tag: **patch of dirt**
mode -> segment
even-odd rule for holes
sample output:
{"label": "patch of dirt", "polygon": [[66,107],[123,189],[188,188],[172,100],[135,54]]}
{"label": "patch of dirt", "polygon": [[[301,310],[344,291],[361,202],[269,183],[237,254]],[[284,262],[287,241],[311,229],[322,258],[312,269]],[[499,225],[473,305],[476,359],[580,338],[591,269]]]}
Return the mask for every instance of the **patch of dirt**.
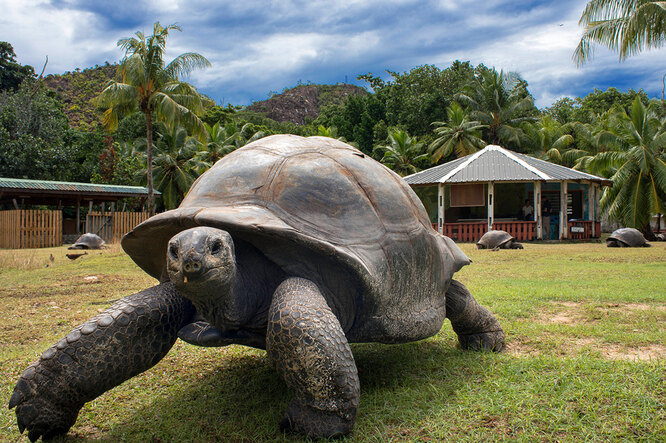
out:
{"label": "patch of dirt", "polygon": [[551,301],[550,304],[560,309],[556,312],[543,312],[538,316],[538,321],[542,323],[561,324],[573,325],[587,322],[579,313],[570,311],[578,311],[582,304],[578,302],[571,302],[567,301],[557,302]]}
{"label": "patch of dirt", "polygon": [[601,350],[603,355],[608,358],[614,360],[645,361],[663,360],[666,359],[666,345],[651,344],[646,346],[640,346],[637,348],[627,348],[614,345],[604,345]]}
{"label": "patch of dirt", "polygon": [[[567,346],[561,348],[559,354],[564,355],[574,355],[585,350],[597,352],[605,358],[612,360],[637,361],[661,361],[666,360],[666,345],[656,344],[643,345],[635,347],[629,347],[616,344],[609,344],[589,337],[587,338],[579,338],[569,342]],[[517,341],[512,341],[507,344],[506,354],[517,357],[532,357],[542,355],[541,351],[537,349],[528,343]]]}
{"label": "patch of dirt", "polygon": [[532,347],[528,344],[524,343],[520,341],[511,341],[506,345],[505,352],[509,355],[519,357],[533,357],[541,355],[541,353],[539,350]]}

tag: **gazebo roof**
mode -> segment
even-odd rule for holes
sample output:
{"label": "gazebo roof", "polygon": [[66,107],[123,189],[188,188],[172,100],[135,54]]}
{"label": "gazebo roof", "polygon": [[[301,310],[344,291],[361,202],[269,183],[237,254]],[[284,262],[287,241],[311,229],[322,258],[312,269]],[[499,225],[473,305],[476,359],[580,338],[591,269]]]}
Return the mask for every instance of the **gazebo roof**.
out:
{"label": "gazebo roof", "polygon": [[475,153],[447,163],[404,177],[409,185],[430,185],[442,183],[506,182],[528,182],[539,181],[548,182],[575,181],[579,182],[586,181],[596,182],[602,185],[612,185],[612,181],[607,179],[589,174],[522,154],[507,150],[497,145],[489,145]]}

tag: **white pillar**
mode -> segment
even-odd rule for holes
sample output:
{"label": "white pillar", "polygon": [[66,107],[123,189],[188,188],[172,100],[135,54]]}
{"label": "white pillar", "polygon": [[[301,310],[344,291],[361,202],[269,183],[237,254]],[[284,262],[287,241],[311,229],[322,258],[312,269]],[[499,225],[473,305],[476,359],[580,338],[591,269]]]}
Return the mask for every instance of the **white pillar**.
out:
{"label": "white pillar", "polygon": [[564,239],[568,238],[567,231],[568,231],[567,212],[567,184],[566,180],[561,182],[560,197],[560,233],[559,238]]}
{"label": "white pillar", "polygon": [[445,191],[443,183],[438,183],[438,219],[437,224],[438,228],[437,229],[440,234],[443,234],[444,217],[445,215],[444,211],[445,209],[444,205]]}
{"label": "white pillar", "polygon": [[595,205],[594,203],[596,198],[595,195],[596,194],[594,185],[591,181],[588,185],[588,218],[591,222],[591,234],[593,238],[595,235],[595,212],[594,214]]}
{"label": "white pillar", "polygon": [[494,222],[494,183],[489,181],[488,186],[488,199],[487,203],[488,215],[488,231],[492,230],[492,226]]}
{"label": "white pillar", "polygon": [[536,226],[536,233],[537,239],[542,239],[543,237],[542,221],[541,210],[541,182],[536,181],[534,184],[534,218],[537,223]]}

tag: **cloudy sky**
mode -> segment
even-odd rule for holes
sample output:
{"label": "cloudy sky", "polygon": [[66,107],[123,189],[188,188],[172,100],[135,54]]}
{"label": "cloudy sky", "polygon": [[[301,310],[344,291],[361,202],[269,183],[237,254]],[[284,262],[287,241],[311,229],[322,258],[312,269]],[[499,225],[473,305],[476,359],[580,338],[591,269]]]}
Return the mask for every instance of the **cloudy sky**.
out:
{"label": "cloudy sky", "polygon": [[249,104],[302,82],[327,83],[347,82],[364,85],[355,78],[367,72],[388,77],[384,70],[403,72],[424,64],[433,64],[444,70],[456,59],[519,73],[528,83],[540,109],[565,96],[583,96],[596,88],[605,89],[611,86],[623,90],[643,88],[650,96],[661,97],[666,49],[653,50],[619,63],[617,55],[599,47],[595,59],[578,69],[570,58],[582,32],[577,23],[586,2],[582,0],[348,0],[282,0],[278,1],[238,0],[116,0],[112,2],[87,0],[0,0],[0,40],[9,41],[14,47],[19,63],[32,65],[39,72],[48,54],[47,72],[56,74],[119,60],[123,55],[115,42],[140,30],[150,35],[154,21],[181,25],[183,32],[170,34],[167,57],[190,51],[199,52],[211,60],[212,68],[193,74],[189,81],[220,104]]}

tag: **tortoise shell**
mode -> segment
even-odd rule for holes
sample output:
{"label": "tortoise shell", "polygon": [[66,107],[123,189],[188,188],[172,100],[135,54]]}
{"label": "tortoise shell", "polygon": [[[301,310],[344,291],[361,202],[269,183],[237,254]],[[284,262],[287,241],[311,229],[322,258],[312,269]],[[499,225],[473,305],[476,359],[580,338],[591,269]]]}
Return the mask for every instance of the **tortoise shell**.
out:
{"label": "tortoise shell", "polygon": [[481,237],[477,243],[477,246],[482,249],[488,249],[501,248],[505,244],[511,241],[515,241],[515,238],[505,231],[501,230],[490,230]]}
{"label": "tortoise shell", "polygon": [[275,135],[258,140],[227,155],[195,181],[179,208],[156,215],[139,225],[122,239],[122,246],[137,264],[155,278],[166,280],[165,266],[167,243],[178,232],[196,226],[211,226],[226,230],[236,239],[249,242],[290,275],[311,279],[318,285],[351,341],[403,342],[418,317],[423,322],[444,321],[430,318],[443,311],[444,296],[453,274],[470,261],[454,242],[433,230],[423,205],[408,185],[395,173],[350,145],[330,138]]}
{"label": "tortoise shell", "polygon": [[95,234],[91,233],[85,233],[79,237],[74,244],[67,249],[100,249],[106,242],[99,236]]}
{"label": "tortoise shell", "polygon": [[642,233],[638,230],[634,228],[621,228],[614,231],[607,239],[607,245],[611,241],[615,240],[623,244],[628,247],[642,247],[649,246],[645,238]]}

